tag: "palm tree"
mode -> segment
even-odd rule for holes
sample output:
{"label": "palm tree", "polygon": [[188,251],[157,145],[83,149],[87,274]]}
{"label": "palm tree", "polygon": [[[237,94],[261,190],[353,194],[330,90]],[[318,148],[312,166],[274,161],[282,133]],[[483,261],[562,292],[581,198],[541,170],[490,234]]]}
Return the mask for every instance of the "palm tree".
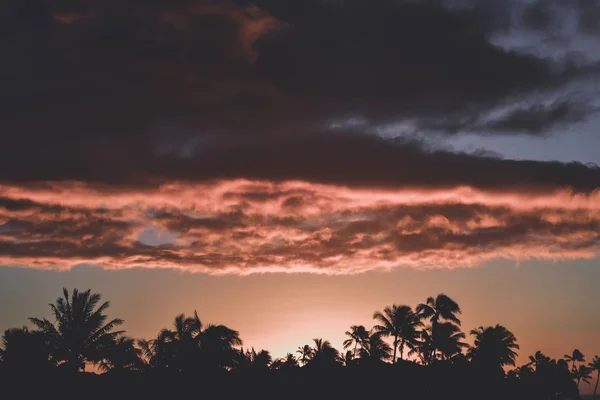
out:
{"label": "palm tree", "polygon": [[235,369],[246,370],[251,370],[264,371],[268,370],[271,366],[273,362],[272,357],[269,351],[263,350],[256,352],[254,348],[245,352],[241,349],[238,353],[238,356],[236,362]]}
{"label": "palm tree", "polygon": [[278,370],[291,370],[299,367],[298,361],[296,357],[291,353],[287,353],[286,357],[277,359],[271,364],[271,369]]}
{"label": "palm tree", "polygon": [[147,341],[143,340],[139,341],[141,352],[148,366],[153,367],[170,368],[180,372],[184,372],[201,368],[224,368],[233,366],[234,360],[238,359],[239,352],[234,348],[243,345],[238,332],[223,325],[209,325],[205,328],[195,310],[193,315],[189,317],[182,313],[176,317],[173,324],[173,329],[163,329],[155,339]]}
{"label": "palm tree", "polygon": [[198,316],[195,310],[193,316],[187,317],[183,313],[176,316],[173,325],[173,329],[164,329],[158,334],[163,342],[164,348],[167,352],[166,356],[169,358],[168,365],[180,372],[188,371],[198,366],[199,362],[200,342],[203,325]]}
{"label": "palm tree", "polygon": [[588,365],[591,370],[592,371],[596,371],[597,375],[597,377],[593,395],[593,400],[595,400],[598,387],[598,384],[600,380],[600,357],[596,355]]}
{"label": "palm tree", "polygon": [[593,370],[593,369],[585,365],[579,365],[573,372],[573,376],[574,378],[577,382],[577,388],[579,388],[581,380],[589,384],[591,380],[591,374]]}
{"label": "palm tree", "polygon": [[432,336],[431,331],[432,330],[431,326],[428,326],[418,332],[417,340],[415,345],[408,354],[410,356],[417,355],[423,365],[427,365],[433,361],[433,353],[434,345]]}
{"label": "palm tree", "polygon": [[353,364],[356,360],[354,351],[348,350],[342,355],[341,356],[341,360],[343,367],[347,367]]}
{"label": "palm tree", "polygon": [[382,335],[378,332],[374,332],[369,335],[368,339],[364,346],[360,350],[360,358],[361,362],[365,361],[378,363],[388,361],[392,357],[391,352],[392,350],[388,343],[383,340]]}
{"label": "palm tree", "polygon": [[355,356],[358,345],[362,348],[367,341],[369,337],[369,333],[363,325],[351,325],[350,330],[345,332],[345,335],[350,337],[343,342],[343,348],[347,349],[354,345],[353,352]]}
{"label": "palm tree", "polygon": [[309,344],[297,348],[299,349],[297,349],[296,353],[300,354],[300,358],[299,361],[303,364],[301,365],[305,365],[312,359],[313,355],[313,350]]}
{"label": "palm tree", "polygon": [[55,303],[49,305],[56,321],[52,322],[46,319],[33,318],[29,319],[38,329],[52,349],[53,355],[56,360],[63,363],[67,369],[78,371],[84,368],[86,362],[99,362],[106,357],[102,354],[102,350],[112,343],[116,337],[120,335],[125,331],[112,331],[124,321],[120,319],[114,319],[107,322],[107,317],[104,313],[109,306],[109,301],[105,302],[96,308],[101,299],[101,295],[87,290],[80,293],[78,289],[74,289],[70,298],[68,290],[64,287],[63,292],[64,297],[57,299]]}
{"label": "palm tree", "polygon": [[312,350],[312,356],[308,364],[309,365],[321,367],[329,367],[339,365],[340,361],[340,355],[337,349],[334,348],[329,341],[318,338],[313,339],[315,345]]}
{"label": "palm tree", "polygon": [[31,332],[27,327],[6,329],[2,337],[2,345],[0,348],[0,359],[6,367],[14,371],[27,372],[38,372],[49,368],[55,366],[55,361],[51,356],[50,349],[47,345],[43,336],[36,332]]}
{"label": "palm tree", "polygon": [[399,306],[395,304],[385,308],[383,312],[377,311],[373,314],[373,319],[377,320],[379,324],[374,326],[374,331],[385,337],[393,337],[393,353],[392,362],[396,363],[396,357],[398,346],[400,349],[400,359],[403,359],[404,347],[407,344],[412,347],[416,342],[417,332],[417,327],[422,325],[418,317],[409,306],[403,305]]}
{"label": "palm tree", "polygon": [[435,298],[431,297],[427,298],[426,303],[419,304],[416,308],[417,313],[421,319],[431,319],[432,326],[443,320],[448,321],[460,326],[462,321],[455,315],[462,313],[457,303],[445,294],[440,294]]}
{"label": "palm tree", "polygon": [[461,340],[465,339],[465,335],[457,325],[447,322],[441,323],[439,322],[432,326],[432,342],[434,350],[439,350],[442,360],[449,359],[458,354],[462,353],[462,349],[469,346]]}
{"label": "palm tree", "polygon": [[170,364],[170,335],[165,335],[163,331],[161,331],[156,338],[148,340],[142,339],[138,341],[138,345],[140,348],[142,359],[148,368],[168,368]]}
{"label": "palm tree", "polygon": [[545,365],[551,362],[551,361],[550,357],[545,356],[542,352],[538,350],[533,356],[529,355],[529,363],[525,364],[528,366],[534,366],[537,371],[540,366]]}
{"label": "palm tree", "polygon": [[115,371],[136,371],[141,369],[143,364],[140,358],[141,350],[135,347],[133,338],[122,336],[115,339],[106,350],[107,357],[99,362],[99,369],[104,372]]}
{"label": "palm tree", "polygon": [[204,366],[211,368],[225,368],[232,367],[237,351],[235,348],[243,344],[238,332],[223,325],[214,325],[210,324],[204,330],[200,332],[200,357]]}
{"label": "palm tree", "polygon": [[497,325],[494,327],[481,327],[471,330],[470,334],[475,336],[474,345],[469,348],[467,355],[470,360],[479,367],[493,375],[499,374],[504,375],[503,367],[509,365],[514,367],[517,355],[515,350],[519,349],[516,338],[511,332],[501,325]]}
{"label": "palm tree", "polygon": [[576,372],[576,368],[575,363],[578,362],[585,362],[585,359],[583,354],[577,349],[575,349],[571,355],[565,355],[564,358],[567,362],[572,362],[572,366],[571,370]]}

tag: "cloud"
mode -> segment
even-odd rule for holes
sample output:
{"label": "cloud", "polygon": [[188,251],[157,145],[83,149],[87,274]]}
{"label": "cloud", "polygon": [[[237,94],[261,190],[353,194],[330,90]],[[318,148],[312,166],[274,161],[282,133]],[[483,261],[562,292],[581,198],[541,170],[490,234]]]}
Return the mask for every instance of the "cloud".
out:
{"label": "cloud", "polygon": [[[452,189],[362,189],[295,181],[276,183],[264,181],[230,180],[202,184],[174,183],[144,190],[107,191],[80,184],[55,184],[43,187],[0,187],[0,263],[64,269],[80,263],[99,264],[106,268],[175,268],[191,272],[248,274],[260,272],[308,272],[330,274],[348,274],[399,267],[430,268],[451,268],[475,266],[487,260],[499,257],[518,260],[531,258],[550,259],[592,258],[600,251],[600,193],[575,194],[566,190],[552,193],[492,192],[465,187]],[[146,229],[167,232],[172,241],[158,246],[147,245],[139,238]]]}
{"label": "cloud", "polygon": [[28,3],[13,0],[2,3],[0,15],[5,34],[0,53],[6,61],[0,71],[6,83],[0,96],[0,130],[9,133],[3,143],[17,148],[34,140],[41,145],[70,142],[70,146],[144,141],[148,151],[157,151],[156,137],[173,136],[211,137],[261,135],[296,135],[321,129],[331,120],[358,116],[375,125],[410,117],[425,118],[450,111],[467,112],[473,107],[485,108],[508,96],[561,84],[570,76],[552,70],[548,60],[507,51],[490,44],[476,16],[421,2],[377,0],[367,3],[351,1],[257,2],[253,6],[241,1],[187,0],[120,3],[110,0],[95,0],[71,5],[41,2]]}
{"label": "cloud", "polygon": [[[270,271],[348,273],[406,265],[420,268],[470,266],[495,257],[579,258],[597,255],[599,168],[579,163],[516,161],[480,154],[457,153],[397,137],[379,138],[384,127],[411,122],[420,135],[453,135],[467,130],[486,135],[541,135],[584,119],[597,109],[594,88],[579,92],[599,72],[589,45],[581,58],[555,49],[569,38],[579,42],[591,27],[561,34],[538,53],[526,45],[555,28],[532,14],[525,23],[518,2],[476,1],[399,1],[327,1],[157,0],[58,2],[7,0],[0,5],[0,79],[4,84],[0,96],[0,263],[62,268],[83,262],[101,264],[107,268],[166,267],[213,273]],[[157,247],[143,240],[146,232],[164,232],[168,242]],[[510,36],[513,28],[529,32],[529,36]]]}
{"label": "cloud", "polygon": [[331,134],[321,134],[289,140],[272,140],[265,142],[224,145],[205,143],[187,147],[188,154],[182,157],[180,150],[185,144],[161,155],[144,153],[144,144],[125,146],[99,154],[96,147],[80,147],[72,153],[50,148],[40,152],[27,164],[17,169],[12,167],[22,162],[17,153],[0,158],[0,181],[16,183],[70,180],[106,185],[150,186],[180,180],[202,182],[217,179],[245,179],[273,181],[297,180],[321,183],[368,187],[452,187],[466,185],[482,189],[499,190],[507,188],[540,191],[569,187],[576,191],[593,191],[600,181],[600,170],[580,163],[570,163],[504,160],[499,158],[437,150],[425,150],[418,143],[383,139],[370,135],[343,132]]}

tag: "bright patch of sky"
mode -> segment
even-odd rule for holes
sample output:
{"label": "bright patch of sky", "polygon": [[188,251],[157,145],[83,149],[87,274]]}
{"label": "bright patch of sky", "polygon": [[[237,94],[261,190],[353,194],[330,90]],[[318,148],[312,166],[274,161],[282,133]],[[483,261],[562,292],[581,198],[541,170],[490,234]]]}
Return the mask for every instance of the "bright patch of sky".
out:
{"label": "bright patch of sky", "polygon": [[149,227],[143,231],[139,234],[138,239],[141,243],[152,246],[158,246],[170,244],[174,243],[176,239],[176,235],[166,230],[158,229],[154,227]]}

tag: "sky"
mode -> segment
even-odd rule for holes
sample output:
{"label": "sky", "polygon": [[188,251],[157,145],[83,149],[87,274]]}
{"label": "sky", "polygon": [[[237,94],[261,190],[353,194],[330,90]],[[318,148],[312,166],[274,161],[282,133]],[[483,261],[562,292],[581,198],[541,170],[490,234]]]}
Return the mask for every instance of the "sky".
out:
{"label": "sky", "polygon": [[600,3],[585,0],[309,0],[285,2],[262,0],[144,0],[30,1],[7,0],[0,5],[0,78],[3,83],[0,105],[0,330],[24,323],[28,316],[42,314],[63,286],[94,289],[113,302],[111,310],[125,319],[130,335],[150,337],[177,314],[198,309],[202,317],[238,328],[246,342],[282,355],[320,335],[339,345],[349,324],[371,325],[371,313],[393,303],[415,305],[444,291],[462,305],[466,331],[479,325],[503,323],[516,334],[525,354],[540,349],[556,358],[578,346],[585,354],[599,353],[600,317],[591,305],[598,304],[600,225],[599,49]]}

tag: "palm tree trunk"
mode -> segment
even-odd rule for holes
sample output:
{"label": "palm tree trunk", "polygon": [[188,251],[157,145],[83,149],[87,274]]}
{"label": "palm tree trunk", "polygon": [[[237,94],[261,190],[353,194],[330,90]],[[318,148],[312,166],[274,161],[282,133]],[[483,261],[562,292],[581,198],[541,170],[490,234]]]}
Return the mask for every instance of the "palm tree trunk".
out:
{"label": "palm tree trunk", "polygon": [[356,356],[356,351],[358,344],[357,340],[356,342],[355,340],[355,344],[353,352],[353,356]]}
{"label": "palm tree trunk", "polygon": [[403,360],[403,354],[405,341],[406,340],[402,339],[400,345],[400,359]]}
{"label": "palm tree trunk", "polygon": [[396,335],[394,338],[394,345],[393,360],[393,364],[397,363],[396,362],[396,355],[398,344],[398,338]]}
{"label": "palm tree trunk", "polygon": [[593,395],[593,400],[597,399],[596,398],[596,395],[598,387],[598,385],[600,378],[600,370],[598,371],[597,380],[595,386],[594,392]]}

